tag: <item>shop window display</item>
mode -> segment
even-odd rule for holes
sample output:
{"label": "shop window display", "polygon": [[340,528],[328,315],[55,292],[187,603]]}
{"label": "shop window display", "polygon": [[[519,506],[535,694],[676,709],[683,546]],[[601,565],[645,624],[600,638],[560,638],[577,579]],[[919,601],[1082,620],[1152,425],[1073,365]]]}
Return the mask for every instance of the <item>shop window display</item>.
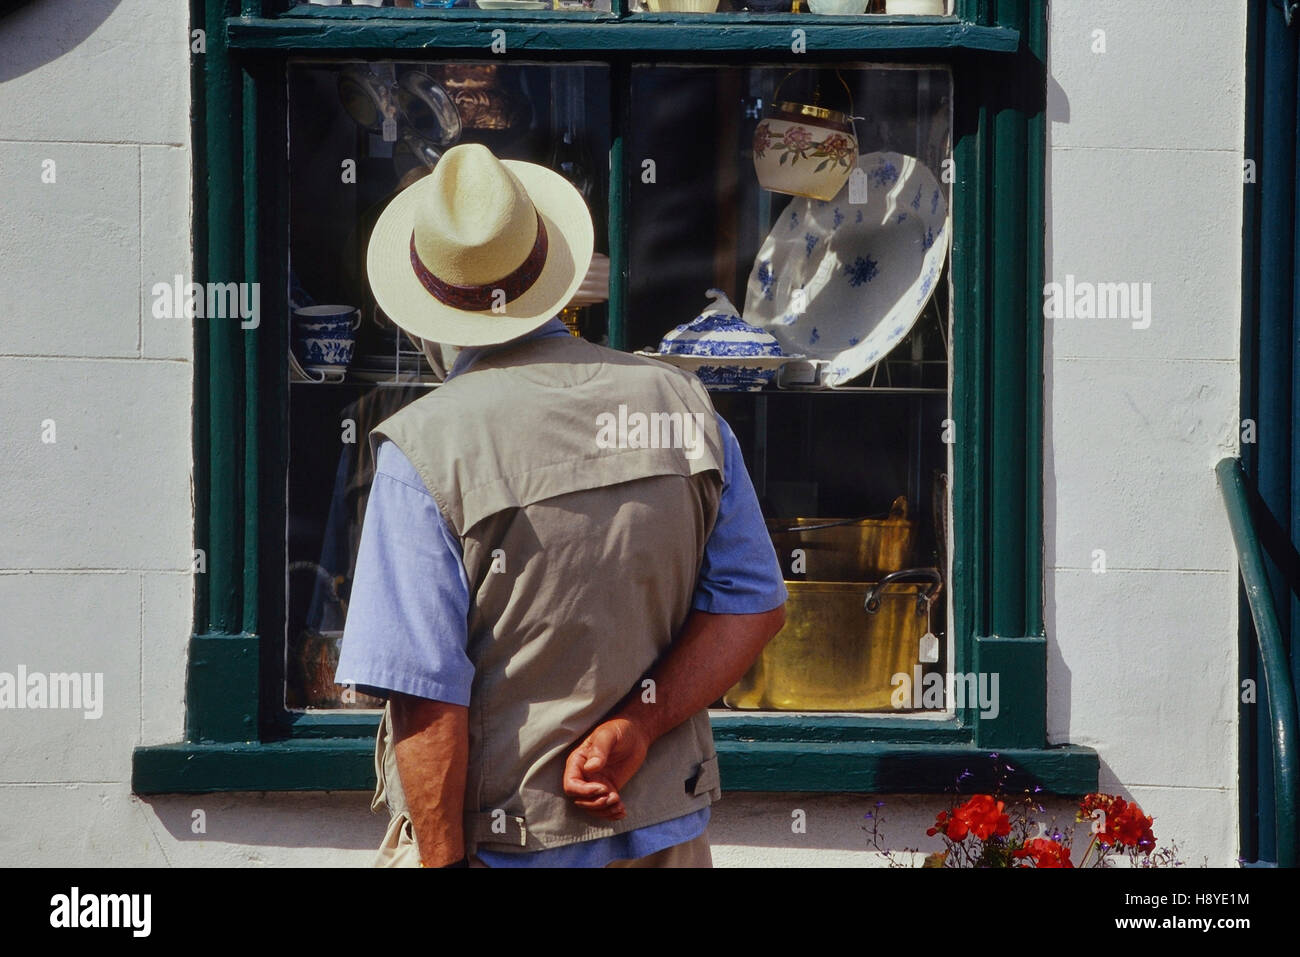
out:
{"label": "shop window display", "polygon": [[560,315],[573,333],[695,370],[740,440],[791,595],[786,629],[716,707],[748,711],[913,712],[915,701],[897,702],[895,675],[943,669],[949,656],[949,449],[943,430],[950,411],[951,74],[946,67],[841,64],[750,66],[632,64],[623,150],[621,210],[611,217],[609,156],[616,133],[609,67],[599,64],[391,60],[291,62],[288,69],[289,191],[289,455],[284,706],[291,711],[375,708],[380,703],[332,682],[371,473],[367,432],[396,409],[438,387],[449,357],[408,339],[374,305],[363,270],[366,239],[380,211],[395,194],[431,171],[447,148],[481,142],[500,156],[547,165],[565,175],[586,198],[596,225],[598,262],[607,264],[612,228],[624,230],[625,268],[609,277],[622,310],[594,294]]}

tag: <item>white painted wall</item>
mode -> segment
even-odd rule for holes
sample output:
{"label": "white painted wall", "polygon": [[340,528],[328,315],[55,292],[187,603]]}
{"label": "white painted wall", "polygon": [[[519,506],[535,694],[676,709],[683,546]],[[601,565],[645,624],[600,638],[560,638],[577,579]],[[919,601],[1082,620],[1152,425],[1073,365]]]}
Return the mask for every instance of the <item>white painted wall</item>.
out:
{"label": "white painted wall", "polygon": [[[143,0],[39,0],[0,21],[0,265],[0,505],[0,670],[103,672],[104,716],[89,721],[76,711],[2,711],[0,719],[0,864],[95,863],[162,860],[142,805],[128,796],[131,750],[137,743],[177,740],[183,727],[184,656],[193,594],[189,572],[193,533],[190,487],[191,330],[188,323],[152,319],[146,290],[158,278],[191,272],[188,17],[185,5]],[[44,420],[54,420],[54,443],[41,442]],[[54,182],[42,180],[52,159]]]}
{"label": "white painted wall", "polygon": [[[142,0],[42,0],[0,22],[0,478],[7,492],[0,500],[0,670],[103,671],[107,701],[103,718],[89,722],[74,712],[0,711],[0,864],[364,865],[384,830],[364,794],[244,794],[140,799],[129,795],[131,747],[181,738],[184,658],[190,626],[190,328],[148,316],[148,286],[189,270],[188,38],[185,6]],[[1235,857],[1235,565],[1211,467],[1229,449],[1237,409],[1244,4],[1209,0],[1058,0],[1053,5],[1050,60],[1049,279],[1153,283],[1151,328],[1110,319],[1050,322],[1047,339],[1046,537],[1051,739],[1096,747],[1103,757],[1102,785],[1137,799],[1190,863],[1230,864]],[[875,796],[730,794],[716,807],[711,831],[718,865],[880,865],[862,828]],[[886,846],[936,848],[923,833],[943,799],[884,796]],[[807,812],[807,834],[791,833],[792,810]],[[189,831],[195,808],[206,812],[207,834]],[[1106,574],[1091,572],[1094,548],[1106,550]],[[56,160],[57,182],[41,183],[43,160]],[[56,443],[40,442],[44,419],[56,420]],[[1068,821],[1069,805],[1052,801],[1049,813]],[[1091,52],[1098,28],[1106,33],[1106,53]]]}
{"label": "white painted wall", "polygon": [[[1128,793],[1156,818],[1156,834],[1176,839],[1192,861],[1226,866],[1236,860],[1236,559],[1212,467],[1236,448],[1239,375],[1241,208],[1246,3],[1217,0],[1056,0],[1051,7],[1048,279],[1152,283],[1151,327],[1113,319],[1062,319],[1048,324],[1046,368],[1048,401],[1045,451],[1046,621],[1049,636],[1049,738],[1097,748],[1102,758],[1102,787]],[[1092,572],[1096,549],[1105,550],[1106,573]],[[1105,53],[1093,53],[1097,30],[1104,31]]]}

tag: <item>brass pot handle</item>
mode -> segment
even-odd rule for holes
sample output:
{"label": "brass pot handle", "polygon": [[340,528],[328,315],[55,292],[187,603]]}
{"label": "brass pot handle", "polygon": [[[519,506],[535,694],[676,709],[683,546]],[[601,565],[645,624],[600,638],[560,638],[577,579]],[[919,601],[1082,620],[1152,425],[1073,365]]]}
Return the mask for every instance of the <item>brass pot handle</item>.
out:
{"label": "brass pot handle", "polygon": [[931,583],[931,588],[917,592],[917,613],[922,614],[938,595],[942,587],[942,576],[937,568],[929,567],[919,567],[902,570],[885,575],[873,587],[869,588],[864,599],[864,610],[873,614],[878,611],[881,603],[881,592],[888,585],[906,582],[927,581]]}
{"label": "brass pot handle", "polygon": [[[861,119],[855,115],[855,104],[851,89],[839,68],[834,68],[835,75],[845,90],[849,101],[849,109],[847,114],[851,120]],[[798,67],[787,72],[777,84],[772,97],[773,102],[778,101],[781,87],[796,72],[804,71],[821,72],[822,67]],[[819,99],[820,95],[820,77],[818,77],[818,86],[814,88],[814,99]]]}
{"label": "brass pot handle", "polygon": [[893,502],[888,512],[862,516],[854,518],[842,519],[811,525],[798,525],[782,528],[774,528],[769,525],[769,533],[784,533],[817,531],[831,528],[855,525],[865,521],[906,521],[908,512],[906,496],[899,495]]}

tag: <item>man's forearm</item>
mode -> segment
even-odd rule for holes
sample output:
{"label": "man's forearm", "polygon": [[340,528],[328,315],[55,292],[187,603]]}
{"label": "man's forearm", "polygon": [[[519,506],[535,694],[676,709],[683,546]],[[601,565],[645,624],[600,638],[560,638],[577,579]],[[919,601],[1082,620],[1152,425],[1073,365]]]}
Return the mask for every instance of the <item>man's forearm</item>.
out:
{"label": "man's forearm", "polygon": [[638,726],[652,742],[719,698],[744,675],[763,648],[780,630],[785,621],[784,605],[767,612],[748,615],[717,615],[693,610],[677,640],[648,676],[655,682],[653,702],[645,702],[639,686],[610,717],[629,720]]}
{"label": "man's forearm", "polygon": [[422,861],[426,866],[437,867],[456,862],[465,856],[463,825],[463,805],[468,756],[468,708],[399,694],[393,694],[391,703],[396,761],[403,790],[412,820]]}

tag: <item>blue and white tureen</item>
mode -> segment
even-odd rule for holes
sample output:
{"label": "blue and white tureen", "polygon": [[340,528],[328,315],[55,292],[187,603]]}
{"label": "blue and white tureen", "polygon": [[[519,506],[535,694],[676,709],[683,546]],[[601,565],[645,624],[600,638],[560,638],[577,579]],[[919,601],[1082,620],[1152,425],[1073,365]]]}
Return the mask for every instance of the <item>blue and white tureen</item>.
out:
{"label": "blue and white tureen", "polygon": [[725,293],[716,287],[705,294],[713,301],[702,313],[689,323],[678,326],[663,337],[658,353],[647,353],[675,365],[694,371],[706,386],[717,391],[756,391],[773,381],[781,365],[789,360],[775,337],[744,322]]}

